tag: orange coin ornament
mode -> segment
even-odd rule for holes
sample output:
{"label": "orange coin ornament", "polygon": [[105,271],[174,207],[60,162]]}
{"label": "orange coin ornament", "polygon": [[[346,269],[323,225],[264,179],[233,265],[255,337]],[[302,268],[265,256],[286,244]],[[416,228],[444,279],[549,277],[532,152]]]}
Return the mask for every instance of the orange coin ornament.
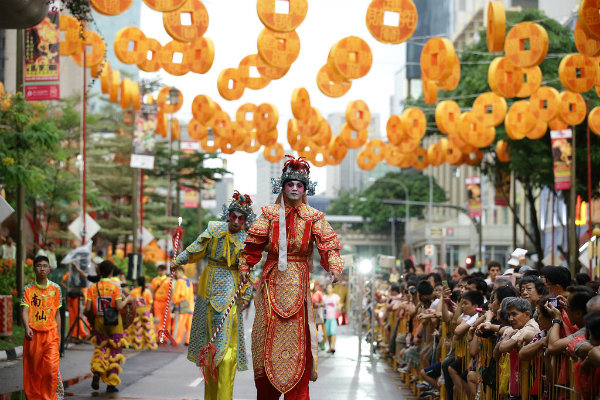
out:
{"label": "orange coin ornament", "polygon": [[292,93],[291,100],[291,104],[292,112],[295,118],[302,120],[308,118],[311,110],[311,106],[310,97],[308,91],[304,88],[296,88]]}
{"label": "orange coin ornament", "polygon": [[524,98],[529,97],[541,86],[542,80],[542,72],[539,66],[535,66],[531,67],[522,69],[523,73],[523,83],[520,89],[517,93],[516,97]]}
{"label": "orange coin ornament", "polygon": [[98,33],[91,31],[85,31],[85,39],[80,42],[80,50],[75,54],[70,56],[77,65],[81,66],[83,62],[83,51],[85,47],[89,46],[93,47],[91,51],[85,53],[85,60],[86,68],[90,68],[99,64],[103,61],[106,53],[106,44],[102,38]]}
{"label": "orange coin ornament", "polygon": [[72,55],[76,53],[80,50],[80,44],[81,40],[80,35],[80,25],[78,21],[73,17],[64,14],[60,14],[59,21],[59,30],[65,32],[65,40],[59,42],[59,50],[61,56]]}
{"label": "orange coin ornament", "polygon": [[506,57],[497,57],[490,63],[488,71],[488,84],[493,92],[502,97],[509,98],[516,97],[520,90],[523,84],[523,70],[513,64]]}
{"label": "orange coin ornament", "polygon": [[583,0],[580,4],[578,14],[578,20],[582,22],[582,29],[591,37],[598,39],[600,39],[600,18],[598,17],[600,10],[600,4],[595,0]]}
{"label": "orange coin ornament", "polygon": [[317,75],[317,85],[320,91],[324,94],[329,97],[335,98],[340,97],[347,93],[350,89],[352,85],[352,81],[344,81],[337,83],[333,81],[330,77],[329,69],[327,65],[321,67]]}
{"label": "orange coin ornament", "polygon": [[[173,11],[163,13],[163,25],[168,34],[175,40],[183,42],[190,42],[202,36],[208,28],[209,18],[207,10],[203,3],[199,0],[186,0],[182,6]],[[182,15],[189,15],[191,22],[190,24],[182,24]]]}
{"label": "orange coin ornament", "polygon": [[593,108],[590,112],[588,116],[588,124],[593,133],[600,136],[600,106]]}
{"label": "orange coin ornament", "polygon": [[405,109],[402,115],[403,127],[403,131],[405,135],[413,139],[421,139],[425,135],[426,129],[426,123],[427,123],[425,115],[422,110],[413,107]]}
{"label": "orange coin ornament", "polygon": [[289,68],[297,58],[300,51],[300,40],[296,31],[286,32],[279,32],[264,28],[260,33],[257,40],[257,46],[258,52],[264,61],[272,67],[281,68]]}
{"label": "orange coin ornament", "polygon": [[187,132],[191,139],[197,140],[201,140],[208,136],[208,128],[204,125],[197,121],[196,119],[192,118],[189,122],[187,126]]}
{"label": "orange coin ornament", "polygon": [[260,75],[256,76],[251,75],[252,69],[257,71],[257,67],[256,69],[258,55],[256,54],[245,56],[240,62],[238,69],[239,77],[242,84],[248,88],[254,90],[258,90],[266,87],[271,80]]}
{"label": "orange coin ornament", "polygon": [[90,0],[90,6],[96,11],[101,14],[111,16],[120,14],[127,10],[132,5],[132,0]]}
{"label": "orange coin ornament", "polygon": [[[148,48],[146,35],[137,27],[126,27],[119,30],[115,36],[114,43],[114,51],[117,58],[122,62],[126,64],[141,64],[147,56]],[[134,45],[132,46],[132,50],[130,50],[130,44]]]}
{"label": "orange coin ornament", "polygon": [[282,145],[276,142],[272,145],[264,148],[263,155],[266,160],[272,163],[276,163],[282,160],[284,156],[284,150]]}
{"label": "orange coin ornament", "polygon": [[375,159],[374,155],[370,154],[366,149],[362,149],[356,156],[357,164],[361,169],[366,170],[370,170],[374,169],[377,165],[378,162]]}
{"label": "orange coin ornament", "polygon": [[600,40],[589,36],[582,27],[582,22],[579,20],[577,20],[574,30],[574,39],[577,50],[582,54],[589,57],[595,57],[600,55]]}
{"label": "orange coin ornament", "polygon": [[173,40],[169,42],[160,49],[158,53],[158,59],[161,66],[166,72],[172,75],[179,76],[184,75],[189,72],[189,63],[188,59],[189,55],[187,44]]}
{"label": "orange coin ornament", "polygon": [[286,75],[290,67],[278,68],[270,65],[259,55],[257,58],[257,68],[260,75],[264,77],[272,80],[276,80],[281,78]]}
{"label": "orange coin ornament", "polygon": [[458,56],[455,52],[455,57],[452,66],[452,71],[450,75],[444,80],[437,83],[437,86],[440,90],[449,91],[455,90],[460,82],[461,68],[460,61]]}
{"label": "orange coin ornament", "polygon": [[505,47],[506,58],[514,65],[518,67],[525,68],[539,65],[544,59],[548,51],[549,41],[547,32],[540,24],[527,21],[518,24],[513,27],[506,36]]}
{"label": "orange coin ornament", "polygon": [[137,64],[139,69],[146,72],[157,72],[160,68],[160,63],[158,57],[159,52],[162,47],[160,43],[155,39],[151,38],[147,38],[145,42],[147,49],[146,53],[143,58],[141,62]]}
{"label": "orange coin ornament", "polygon": [[351,126],[353,130],[360,130],[367,129],[371,121],[371,114],[369,109],[367,105],[364,101],[360,100],[356,100],[349,103],[346,109],[345,115],[347,123]]}
{"label": "orange coin ornament", "polygon": [[[415,5],[412,0],[372,0],[367,10],[366,17],[366,24],[369,31],[374,38],[379,41],[385,43],[396,44],[407,41],[414,33],[417,26],[418,18],[418,13]],[[386,24],[384,18],[386,14],[394,16],[394,23],[397,18],[397,23],[391,24]]]}
{"label": "orange coin ornament", "polygon": [[[167,103],[167,99],[169,98],[169,93],[172,87],[167,86],[160,89],[157,99],[157,103],[162,111],[165,113],[170,114],[177,112],[181,108],[183,104],[183,94],[179,90],[175,88],[177,91],[178,96],[176,104]],[[198,119],[200,122],[204,122],[202,120]]]}
{"label": "orange coin ornament", "polygon": [[255,128],[254,123],[254,113],[257,107],[251,103],[246,103],[241,105],[236,112],[236,121],[240,123],[245,130],[251,131]]}
{"label": "orange coin ornament", "polygon": [[267,132],[272,130],[276,128],[279,116],[278,111],[273,105],[265,103],[259,105],[254,113],[254,120],[256,128],[258,132]]}
{"label": "orange coin ornament", "polygon": [[530,110],[530,102],[526,100],[521,100],[512,104],[507,114],[505,123],[513,134],[517,137],[524,138],[526,134],[535,128],[537,122]]}
{"label": "orange coin ornament", "polygon": [[421,53],[420,60],[421,69],[422,73],[427,79],[435,81],[443,81],[451,75],[456,55],[453,44],[446,38],[435,37],[428,40]]}
{"label": "orange coin ornament", "polygon": [[217,87],[220,94],[224,99],[229,100],[235,100],[240,99],[244,92],[245,87],[241,81],[238,70],[234,68],[229,68],[221,71],[218,78],[217,83]]}
{"label": "orange coin ornament", "polygon": [[480,115],[482,123],[487,126],[498,126],[503,122],[507,111],[507,104],[505,99],[492,92],[486,92],[477,97],[473,104],[473,112],[478,115]]}
{"label": "orange coin ornament", "polygon": [[550,121],[556,117],[558,113],[560,104],[560,94],[554,87],[543,86],[530,96],[530,110],[536,119],[546,122]]}
{"label": "orange coin ornament", "polygon": [[345,80],[354,79],[358,79],[365,76],[370,70],[372,65],[373,57],[371,50],[366,41],[356,36],[350,36],[341,40],[335,44],[330,53],[328,59],[328,65],[333,71],[339,73]]}
{"label": "orange coin ornament", "polygon": [[401,140],[396,146],[400,152],[405,153],[410,153],[412,152],[419,147],[420,143],[420,139],[416,138],[405,137],[401,139]]}
{"label": "orange coin ornament", "polygon": [[396,115],[391,115],[386,124],[386,129],[387,137],[390,143],[396,145],[400,143],[403,137],[403,124],[400,116]]}
{"label": "orange coin ornament", "polygon": [[190,71],[195,73],[204,74],[208,72],[212,66],[214,60],[215,52],[213,41],[206,37],[200,37],[189,44],[188,51],[188,59]]}
{"label": "orange coin ornament", "polygon": [[347,148],[357,149],[365,145],[368,139],[368,130],[365,129],[356,131],[347,123],[344,123],[342,127],[340,133],[340,137],[342,138],[343,142]]}
{"label": "orange coin ornament", "polygon": [[504,140],[499,140],[496,144],[496,152],[498,160],[502,162],[509,162],[510,160],[508,145],[508,144],[509,143]]}
{"label": "orange coin ornament", "polygon": [[598,71],[598,66],[589,58],[582,54],[576,53],[565,56],[561,61],[559,65],[559,77],[562,84],[566,89],[573,92],[582,93],[587,91],[593,88],[596,82]]}
{"label": "orange coin ornament", "polygon": [[294,30],[302,23],[306,16],[308,8],[308,4],[307,0],[289,0],[287,2],[279,2],[276,0],[257,0],[257,14],[262,23],[271,30],[281,32],[289,32]]}
{"label": "orange coin ornament", "polygon": [[204,124],[208,123],[213,116],[217,110],[216,104],[209,96],[205,95],[198,95],[193,99],[192,106],[192,113],[195,119],[199,122]]}
{"label": "orange coin ornament", "polygon": [[372,139],[367,142],[365,149],[369,155],[373,158],[373,161],[377,163],[382,161],[385,159],[387,146],[381,139]]}
{"label": "orange coin ornament", "polygon": [[459,105],[455,101],[451,100],[444,100],[439,103],[436,107],[435,114],[435,120],[436,124],[441,132],[445,134],[456,134],[458,131],[458,125],[461,112]]}
{"label": "orange coin ornament", "polygon": [[436,83],[427,79],[422,79],[422,88],[424,100],[426,104],[436,104],[437,102],[438,92]]}
{"label": "orange coin ornament", "polygon": [[560,93],[560,100],[559,113],[558,115],[562,121],[571,126],[578,125],[584,121],[587,113],[587,108],[586,103],[581,94],[567,91]]}
{"label": "orange coin ornament", "polygon": [[549,126],[551,130],[560,130],[567,129],[569,126],[557,115],[556,117],[548,122],[548,126]]}
{"label": "orange coin ornament", "polygon": [[529,139],[536,140],[542,138],[546,133],[548,129],[548,123],[543,121],[537,121],[537,122],[534,128],[530,131],[526,133],[526,137]]}
{"label": "orange coin ornament", "polygon": [[502,1],[490,1],[488,4],[488,8],[486,32],[486,40],[489,53],[490,52],[501,52],[504,48],[504,44],[506,32],[506,16],[504,6]]}
{"label": "orange coin ornament", "polygon": [[187,0],[142,0],[146,5],[156,11],[163,12],[169,12],[177,9],[183,5]]}

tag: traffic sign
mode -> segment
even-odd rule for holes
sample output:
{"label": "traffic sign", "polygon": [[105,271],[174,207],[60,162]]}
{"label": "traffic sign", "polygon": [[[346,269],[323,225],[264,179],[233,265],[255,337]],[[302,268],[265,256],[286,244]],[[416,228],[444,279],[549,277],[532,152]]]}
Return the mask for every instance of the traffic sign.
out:
{"label": "traffic sign", "polygon": [[432,256],[434,253],[434,246],[431,244],[427,244],[424,248],[424,252],[426,256]]}

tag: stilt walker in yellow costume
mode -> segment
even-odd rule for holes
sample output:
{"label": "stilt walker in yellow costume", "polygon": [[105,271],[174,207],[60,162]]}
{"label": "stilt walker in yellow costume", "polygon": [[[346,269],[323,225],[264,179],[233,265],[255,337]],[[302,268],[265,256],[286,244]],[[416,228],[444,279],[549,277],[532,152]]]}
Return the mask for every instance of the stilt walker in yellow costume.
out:
{"label": "stilt walker in yellow costume", "polygon": [[257,398],[261,400],[276,400],[284,393],[286,400],[309,400],[309,380],[317,380],[317,350],[318,342],[309,285],[309,275],[311,271],[313,246],[316,246],[321,258],[320,264],[327,271],[333,284],[338,280],[343,268],[343,262],[339,253],[341,246],[335,233],[321,212],[308,206],[306,196],[314,194],[314,184],[310,183],[309,175],[310,167],[302,158],[297,159],[292,158],[284,164],[281,178],[274,181],[273,193],[280,193],[276,203],[263,207],[261,215],[249,229],[245,247],[240,257],[240,277],[243,283],[248,280],[249,269],[259,262],[265,250],[268,254],[255,298],[256,313],[252,333],[252,354]]}
{"label": "stilt walker in yellow costume", "polygon": [[[243,247],[247,234],[245,228],[251,224],[255,217],[251,206],[252,202],[249,196],[240,194],[236,191],[228,207],[223,205],[223,221],[211,221],[204,232],[174,260],[173,267],[178,267],[207,258],[208,264],[200,277],[192,322],[188,359],[199,366],[199,354],[201,349],[206,346],[218,327],[239,286],[238,257]],[[217,371],[203,371],[205,378],[205,400],[230,400],[233,396],[233,385],[236,371],[248,370],[244,338],[243,319],[238,317],[248,305],[252,288],[248,285],[227,316],[214,341],[216,352],[214,357]]]}

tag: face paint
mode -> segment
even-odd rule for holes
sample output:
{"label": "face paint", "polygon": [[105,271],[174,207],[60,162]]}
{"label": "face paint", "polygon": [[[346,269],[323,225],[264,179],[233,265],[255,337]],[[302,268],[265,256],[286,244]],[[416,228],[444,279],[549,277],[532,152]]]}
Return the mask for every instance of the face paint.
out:
{"label": "face paint", "polygon": [[241,213],[236,211],[233,211],[229,213],[229,221],[230,230],[235,232],[239,231],[246,221],[246,217],[245,215]]}
{"label": "face paint", "polygon": [[284,192],[290,200],[296,200],[301,199],[305,192],[304,185],[301,181],[292,180],[285,183],[284,188]]}

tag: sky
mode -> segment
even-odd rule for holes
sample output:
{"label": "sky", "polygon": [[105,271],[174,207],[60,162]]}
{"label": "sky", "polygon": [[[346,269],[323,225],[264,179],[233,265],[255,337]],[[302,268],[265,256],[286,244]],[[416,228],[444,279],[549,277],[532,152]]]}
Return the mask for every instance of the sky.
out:
{"label": "sky", "polygon": [[[255,0],[203,0],[209,15],[209,26],[205,35],[215,43],[215,57],[213,65],[209,72],[203,75],[192,73],[179,77],[169,75],[161,69],[159,73],[164,84],[177,87],[184,94],[184,105],[176,115],[182,124],[186,124],[192,118],[191,105],[193,98],[200,94],[208,95],[235,119],[235,113],[239,106],[248,102],[256,104],[269,103],[277,107],[279,114],[279,142],[287,147],[286,133],[288,120],[292,117],[290,101],[293,90],[299,87],[305,87],[310,95],[312,106],[317,108],[325,118],[329,113],[344,112],[348,103],[359,99],[366,102],[371,112],[381,114],[381,132],[385,132],[385,124],[390,114],[390,98],[394,92],[394,74],[402,68],[405,60],[405,44],[394,45],[381,43],[373,39],[366,26],[365,19],[369,0],[326,0],[310,1],[306,18],[296,30],[300,38],[301,48],[299,56],[284,78],[270,82],[268,86],[258,91],[247,89],[239,100],[229,102],[219,95],[216,84],[219,73],[226,68],[237,68],[241,59],[248,55],[257,53],[256,40],[263,26],[258,17]],[[339,98],[329,98],[321,93],[316,84],[316,73],[326,62],[330,48],[339,40],[350,35],[359,36],[370,45],[373,55],[373,65],[366,77],[353,81],[352,87],[347,94]],[[256,156],[262,157],[262,151],[254,154],[239,152],[223,157],[227,159],[228,169],[234,174],[234,187],[244,193],[256,193]],[[162,23],[162,13],[154,11],[142,3],[141,28],[147,36],[157,39],[163,45],[171,40]],[[319,183],[320,190],[324,190],[326,183],[324,168],[312,168],[311,174]],[[140,72],[142,78],[149,73]]]}

